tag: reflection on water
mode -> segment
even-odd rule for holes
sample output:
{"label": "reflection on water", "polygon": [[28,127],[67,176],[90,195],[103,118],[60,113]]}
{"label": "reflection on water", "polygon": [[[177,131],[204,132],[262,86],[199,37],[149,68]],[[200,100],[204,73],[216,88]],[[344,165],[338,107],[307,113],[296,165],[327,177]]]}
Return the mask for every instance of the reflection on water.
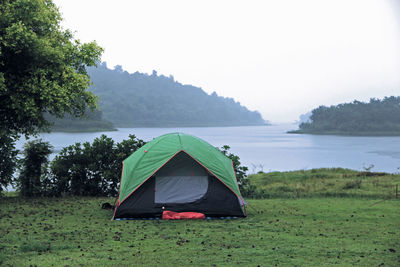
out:
{"label": "reflection on water", "polygon": [[[63,147],[78,142],[90,141],[104,133],[118,142],[127,138],[129,134],[134,134],[143,140],[148,141],[162,134],[173,132],[182,132],[200,137],[215,146],[229,145],[233,153],[239,155],[243,164],[249,167],[250,172],[255,172],[260,170],[267,171],[280,171],[329,167],[340,167],[360,170],[373,164],[373,171],[399,172],[400,163],[400,137],[357,137],[287,134],[286,131],[297,128],[297,125],[287,125],[236,127],[209,127],[187,128],[120,128],[119,131],[99,133],[62,133],[42,134],[41,138],[51,143],[57,152]],[[19,141],[17,147],[22,148],[23,141]]]}

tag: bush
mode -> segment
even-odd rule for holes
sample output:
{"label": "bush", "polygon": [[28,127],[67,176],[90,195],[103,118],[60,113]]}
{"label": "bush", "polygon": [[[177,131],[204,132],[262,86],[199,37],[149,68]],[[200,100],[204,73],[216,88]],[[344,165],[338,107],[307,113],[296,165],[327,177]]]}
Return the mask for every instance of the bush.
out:
{"label": "bush", "polygon": [[15,144],[14,139],[4,134],[0,134],[0,197],[3,189],[7,188],[7,186],[11,185],[14,171],[15,171],[17,164],[17,158],[18,150],[15,149]]}
{"label": "bush", "polygon": [[82,144],[78,143],[62,149],[59,155],[57,155],[51,164],[51,179],[52,188],[47,194],[58,196],[64,193],[72,195],[87,196],[115,196],[118,192],[118,185],[122,170],[122,166],[121,162],[146,143],[142,140],[138,139],[133,135],[129,135],[129,139],[125,140],[119,143],[115,143],[112,139],[104,135],[95,139],[92,144],[88,142]]}
{"label": "bush", "polygon": [[247,175],[248,167],[244,166],[241,166],[240,158],[236,155],[233,154],[229,152],[230,147],[227,145],[225,145],[219,150],[229,158],[232,160],[235,173],[239,187],[241,193],[243,197],[250,197],[254,194],[255,194],[256,189],[254,186],[250,185],[250,181],[248,179]]}
{"label": "bush", "polygon": [[360,180],[353,180],[355,181],[350,181],[345,184],[343,188],[344,189],[357,189],[361,188],[361,185],[362,181]]}
{"label": "bush", "polygon": [[48,161],[48,157],[52,152],[52,146],[48,142],[44,142],[40,139],[31,141],[24,145],[24,157],[21,161],[21,170],[18,181],[18,186],[20,190],[21,195],[27,197],[39,196],[43,194],[45,190],[42,187],[42,181],[47,179]]}

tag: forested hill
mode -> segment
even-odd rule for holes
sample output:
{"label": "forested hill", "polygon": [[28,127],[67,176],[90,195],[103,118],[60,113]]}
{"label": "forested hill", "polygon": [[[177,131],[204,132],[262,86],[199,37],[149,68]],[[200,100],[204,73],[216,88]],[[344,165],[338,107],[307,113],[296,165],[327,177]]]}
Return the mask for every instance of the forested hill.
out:
{"label": "forested hill", "polygon": [[300,123],[299,130],[290,132],[293,133],[330,134],[359,135],[400,135],[400,97],[390,96],[381,100],[372,98],[369,102],[365,102],[355,101],[351,103],[347,103],[329,107],[321,106],[313,110],[310,118],[310,122]]}
{"label": "forested hill", "polygon": [[117,65],[114,70],[107,68],[106,64],[102,63],[96,68],[89,68],[88,72],[94,85],[89,89],[99,97],[99,106],[105,120],[112,122],[116,127],[161,127],[184,126],[229,126],[258,125],[266,124],[258,111],[250,111],[231,98],[224,98],[214,93],[209,95],[200,88],[190,85],[184,85],[174,80],[173,76],[167,77],[162,75],[158,75],[155,71],[150,75],[137,72],[130,74]]}

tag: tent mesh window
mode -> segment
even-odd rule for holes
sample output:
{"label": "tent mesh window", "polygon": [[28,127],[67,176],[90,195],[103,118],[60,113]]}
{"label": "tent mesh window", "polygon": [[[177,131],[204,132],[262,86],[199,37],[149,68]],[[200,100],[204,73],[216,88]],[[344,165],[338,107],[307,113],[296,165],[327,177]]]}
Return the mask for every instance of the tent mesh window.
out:
{"label": "tent mesh window", "polygon": [[206,170],[185,153],[179,153],[156,173],[155,190],[155,198],[154,202],[158,204],[179,203],[189,203],[200,199],[207,193],[208,187],[208,174]]}

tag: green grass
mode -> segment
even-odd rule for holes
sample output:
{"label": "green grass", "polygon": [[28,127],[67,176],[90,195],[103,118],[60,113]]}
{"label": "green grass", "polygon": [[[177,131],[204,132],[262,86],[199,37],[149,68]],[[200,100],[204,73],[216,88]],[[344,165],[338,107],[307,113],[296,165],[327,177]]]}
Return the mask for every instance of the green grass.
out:
{"label": "green grass", "polygon": [[250,181],[256,188],[255,196],[266,198],[282,198],[317,197],[327,197],[331,196],[338,197],[380,198],[389,199],[395,197],[395,189],[396,185],[400,185],[400,175],[394,174],[367,172],[358,172],[353,170],[337,168],[331,169],[315,169],[304,171],[276,172],[255,174],[249,176]]}
{"label": "green grass", "polygon": [[46,198],[26,199],[15,197],[0,198],[0,265],[9,266],[176,266],[317,266],[337,265],[342,266],[400,266],[400,202],[396,200],[389,200],[346,198],[317,198],[249,200],[248,218],[232,220],[186,221],[111,221],[112,211],[100,209],[101,203],[113,201],[106,198]]}

